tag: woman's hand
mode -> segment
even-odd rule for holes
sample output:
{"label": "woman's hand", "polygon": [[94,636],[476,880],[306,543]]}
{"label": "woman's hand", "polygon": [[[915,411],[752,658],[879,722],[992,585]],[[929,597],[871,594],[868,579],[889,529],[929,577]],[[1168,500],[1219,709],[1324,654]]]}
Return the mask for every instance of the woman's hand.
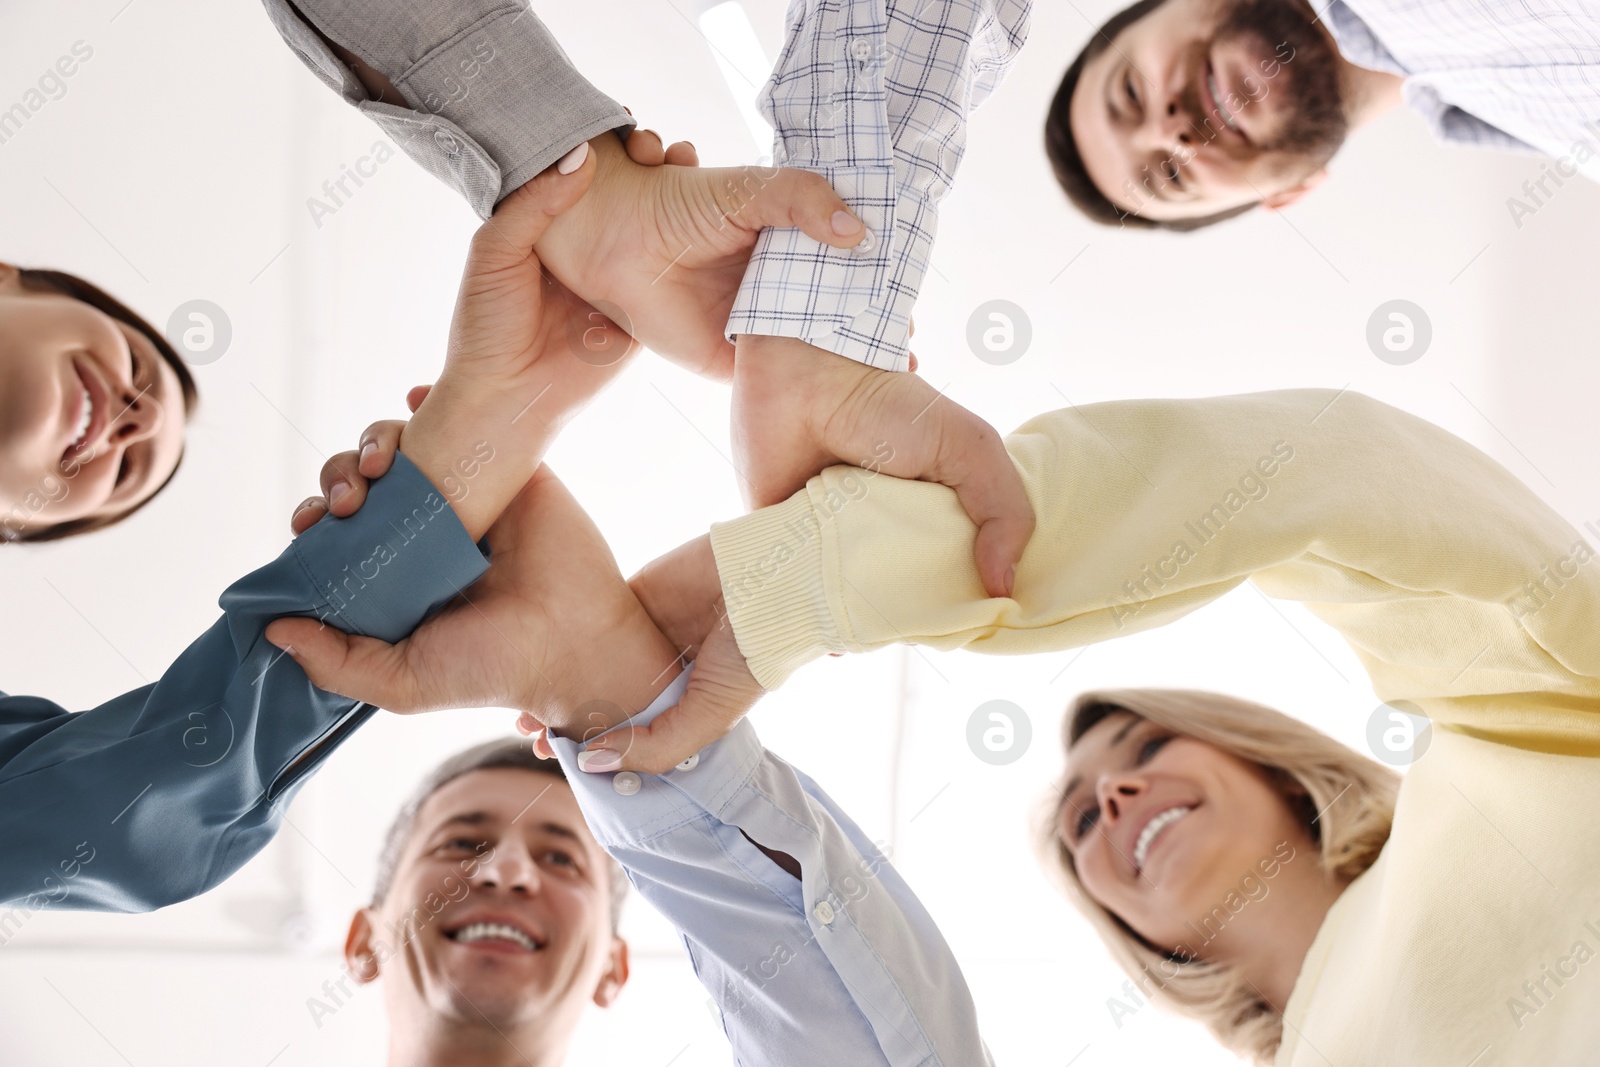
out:
{"label": "woman's hand", "polygon": [[[291,532],[296,538],[329,513],[340,519],[353,515],[365,502],[370,482],[388,473],[398,448],[406,420],[384,420],[371,424],[360,436],[357,448],[333,456],[323,466],[320,477],[322,494],[304,499],[295,509],[291,517]],[[408,391],[407,407],[414,413],[430,390],[431,386],[419,385]]]}

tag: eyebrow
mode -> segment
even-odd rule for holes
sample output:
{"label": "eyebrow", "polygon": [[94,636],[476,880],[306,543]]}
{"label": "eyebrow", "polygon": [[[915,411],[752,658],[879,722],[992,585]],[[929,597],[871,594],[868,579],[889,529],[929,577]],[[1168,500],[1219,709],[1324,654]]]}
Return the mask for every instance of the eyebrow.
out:
{"label": "eyebrow", "polygon": [[[1133,729],[1143,720],[1137,716],[1130,715],[1129,720],[1115,735],[1107,747],[1108,752],[1116,748]],[[1063,791],[1063,801],[1082,784],[1083,779],[1081,775],[1075,775],[1068,782]]]}
{"label": "eyebrow", "polygon": [[[489,812],[481,810],[456,814],[440,823],[434,828],[433,833],[437,833],[455,824],[474,826],[482,826],[499,822],[498,818]],[[547,820],[537,824],[539,829],[554,836],[569,839],[582,844],[584,840],[572,828],[562,823]]]}

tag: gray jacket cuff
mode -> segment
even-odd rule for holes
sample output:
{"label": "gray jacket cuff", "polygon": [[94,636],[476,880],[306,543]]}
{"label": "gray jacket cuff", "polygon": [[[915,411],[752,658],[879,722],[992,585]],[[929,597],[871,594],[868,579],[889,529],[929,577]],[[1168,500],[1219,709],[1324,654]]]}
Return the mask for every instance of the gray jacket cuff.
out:
{"label": "gray jacket cuff", "polygon": [[[370,116],[410,157],[461,194],[480,217],[487,218],[498,201],[547,168],[579,143],[608,130],[630,130],[635,122],[618,104],[584,80],[542,22],[522,3],[482,0],[262,0],[270,18],[286,42],[321,81]],[[387,76],[411,106],[409,110],[372,101],[356,77],[337,57],[317,31]]]}

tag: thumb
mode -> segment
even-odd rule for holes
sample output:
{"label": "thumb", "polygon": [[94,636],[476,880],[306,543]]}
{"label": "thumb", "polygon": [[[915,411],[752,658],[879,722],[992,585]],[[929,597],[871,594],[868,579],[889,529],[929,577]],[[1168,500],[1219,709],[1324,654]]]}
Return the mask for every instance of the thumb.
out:
{"label": "thumb", "polygon": [[373,704],[397,712],[415,711],[421,708],[409,670],[405,669],[403,645],[391,645],[373,638],[349,635],[315,619],[300,617],[276,619],[265,630],[267,641],[287,652],[317,688],[351,699]]}
{"label": "thumb", "polygon": [[[577,203],[592,184],[597,169],[593,154],[585,141],[560,162],[524,184],[502,200],[474,236],[473,245],[481,268],[492,269],[498,265],[519,263],[526,259],[534,244],[544,234],[552,219]],[[579,164],[567,174],[560,170],[575,158]]]}
{"label": "thumb", "polygon": [[815,240],[835,247],[853,248],[866,236],[866,227],[826,180],[820,175],[792,168],[773,169],[750,166],[736,169],[739,178],[729,181],[731,199],[740,206],[729,216],[742,228],[756,230],[766,227],[796,227]]}
{"label": "thumb", "polygon": [[980,577],[990,597],[1010,597],[1013,592],[1016,567],[1034,531],[1037,520],[1021,478],[999,434],[987,422],[958,405],[950,404],[941,412],[939,457],[929,477],[953,488],[963,508],[978,528],[974,551]]}
{"label": "thumb", "polygon": [[[632,770],[655,774],[665,773],[727,734],[759,699],[764,691],[750,673],[728,627],[724,626],[713,632],[697,656],[691,680],[679,704],[663,712],[648,725],[617,730],[591,741],[579,763],[583,770],[601,771]],[[598,751],[617,753],[620,763],[588,755]]]}

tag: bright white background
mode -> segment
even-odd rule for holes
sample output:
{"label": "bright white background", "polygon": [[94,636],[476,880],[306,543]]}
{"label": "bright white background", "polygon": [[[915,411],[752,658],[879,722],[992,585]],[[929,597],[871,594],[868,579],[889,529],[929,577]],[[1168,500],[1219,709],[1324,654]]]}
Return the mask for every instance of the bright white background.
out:
{"label": "bright white background", "polygon": [[[94,55],[0,152],[0,259],[85,273],[161,324],[180,302],[204,297],[226,309],[235,337],[224,359],[197,371],[204,398],[181,476],[166,496],[114,535],[0,554],[0,686],[84,708],[152,679],[214,618],[217,593],[282,549],[290,507],[313,489],[319,463],[375,418],[401,414],[404,388],[435,375],[473,214],[442,186],[398,154],[319,228],[306,200],[383,138],[300,66],[253,3],[91,0],[0,8],[0,108],[8,107],[80,39]],[[1439,423],[1493,453],[1576,524],[1599,520],[1595,240],[1600,190],[1575,179],[1518,229],[1505,204],[1540,161],[1436,146],[1414,116],[1394,113],[1351,140],[1326,187],[1281,217],[1262,213],[1195,237],[1091,230],[1056,194],[1040,146],[1042,116],[1061,70],[1112,5],[1040,4],[1019,66],[978,117],[919,307],[916,347],[926,379],[1005,429],[1045,409],[1131,396],[1196,396],[1310,384],[1363,390]],[[1000,1064],[1234,1063],[1198,1029],[1146,1007],[1115,1023],[1106,1003],[1123,984],[1094,939],[1047,885],[1029,843],[1029,820],[1059,766],[1056,719],[1074,692],[1100,684],[1212,686],[1283,707],[1360,748],[1375,699],[1349,650],[1308,615],[1244,588],[1185,622],[1112,645],[1025,661],[899,649],[812,665],[755,713],[767,744],[814,775],[895,857],[963,960]],[[297,800],[276,842],[217,892],[150,916],[39,914],[0,953],[0,1063],[291,1066],[381,1063],[384,1027],[379,994],[369,989],[318,1028],[305,1004],[342,966],[334,949],[371,882],[378,837],[401,796],[444,753],[511,730],[509,713],[479,710],[406,720],[381,715],[339,751]],[[550,458],[608,534],[625,572],[740,509],[727,457],[726,391],[647,358],[569,430]],[[693,138],[707,164],[753,160],[763,154],[697,26],[697,0],[542,1],[534,5],[593,81],[665,134]],[[725,1065],[729,1055],[671,931],[637,901],[627,918],[637,975],[618,1007],[588,1019],[572,1064]],[[1026,708],[1035,738],[1018,763],[991,768],[967,751],[964,723],[979,703],[999,697]],[[1363,340],[1369,313],[1398,296],[1422,305],[1434,325],[1432,348],[1409,367],[1380,363]],[[1034,324],[1032,348],[1009,367],[981,363],[963,341],[968,315],[993,297],[1023,305]],[[747,0],[768,56],[778,48],[780,0]]]}

